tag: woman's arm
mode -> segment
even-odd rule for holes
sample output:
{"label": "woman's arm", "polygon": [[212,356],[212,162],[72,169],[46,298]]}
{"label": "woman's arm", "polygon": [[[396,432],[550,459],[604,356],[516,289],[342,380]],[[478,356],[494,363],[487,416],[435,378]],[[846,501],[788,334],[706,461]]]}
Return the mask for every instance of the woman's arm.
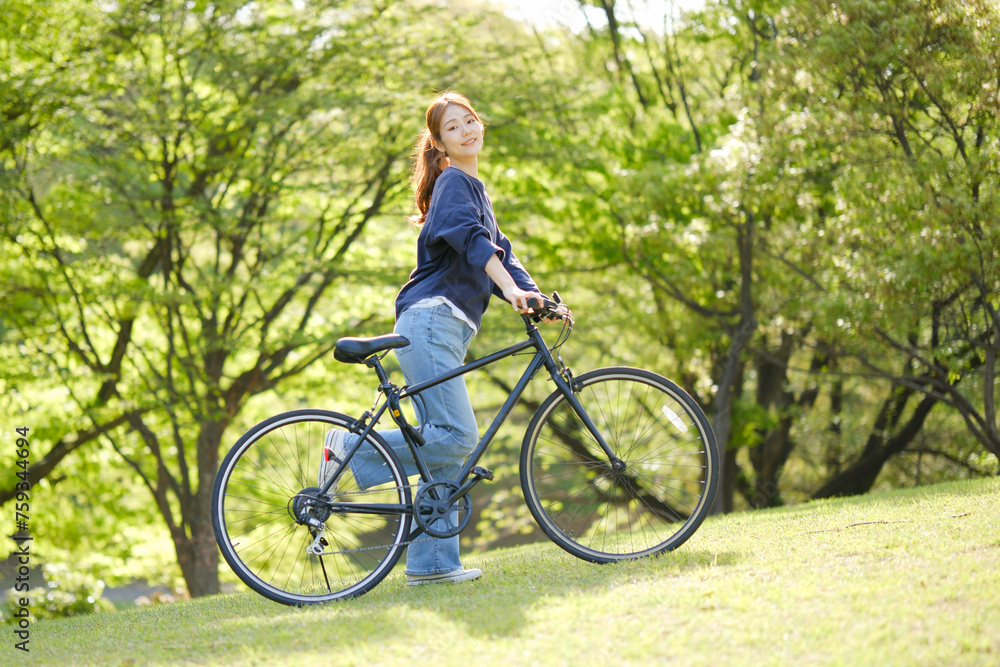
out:
{"label": "woman's arm", "polygon": [[533,297],[541,299],[542,295],[538,293],[524,290],[519,287],[504,266],[498,255],[494,254],[488,261],[485,268],[486,272],[503,294],[504,299],[511,303],[514,309],[522,313],[531,313],[532,309],[527,305],[527,300]]}

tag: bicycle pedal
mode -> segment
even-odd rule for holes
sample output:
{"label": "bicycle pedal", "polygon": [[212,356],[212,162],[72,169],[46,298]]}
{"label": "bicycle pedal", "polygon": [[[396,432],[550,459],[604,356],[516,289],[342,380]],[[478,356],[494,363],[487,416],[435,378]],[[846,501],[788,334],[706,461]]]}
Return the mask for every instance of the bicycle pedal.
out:
{"label": "bicycle pedal", "polygon": [[494,477],[493,471],[479,466],[473,467],[472,473],[479,478],[488,481],[493,481]]}

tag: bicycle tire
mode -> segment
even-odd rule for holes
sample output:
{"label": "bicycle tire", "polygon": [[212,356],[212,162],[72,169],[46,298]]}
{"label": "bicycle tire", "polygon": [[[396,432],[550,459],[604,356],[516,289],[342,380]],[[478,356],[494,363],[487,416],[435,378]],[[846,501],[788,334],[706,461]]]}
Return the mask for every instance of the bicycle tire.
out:
{"label": "bicycle tire", "polygon": [[576,377],[574,393],[614,454],[626,464],[624,470],[615,471],[604,452],[559,389],[546,398],[533,417],[526,432],[520,458],[520,479],[527,506],[543,532],[564,550],[589,562],[606,563],[652,555],[675,549],[689,539],[709,514],[719,481],[720,457],[710,423],[698,403],[672,381],[649,371],[618,367],[594,370]]}
{"label": "bicycle tire", "polygon": [[[212,518],[218,546],[231,569],[251,590],[279,603],[301,606],[358,596],[374,588],[393,568],[403,552],[411,518],[408,514],[376,515],[337,511],[322,518],[329,550],[318,556],[305,551],[315,540],[315,533],[297,521],[294,515],[302,500],[318,496],[317,476],[325,434],[332,429],[345,429],[354,421],[345,415],[322,410],[308,409],[279,414],[262,422],[245,433],[230,450],[220,466],[213,489]],[[362,446],[376,463],[385,465],[393,480],[368,490],[361,490],[349,465],[340,478],[334,502],[359,502],[410,506],[410,491],[402,465],[387,444],[373,431]]]}

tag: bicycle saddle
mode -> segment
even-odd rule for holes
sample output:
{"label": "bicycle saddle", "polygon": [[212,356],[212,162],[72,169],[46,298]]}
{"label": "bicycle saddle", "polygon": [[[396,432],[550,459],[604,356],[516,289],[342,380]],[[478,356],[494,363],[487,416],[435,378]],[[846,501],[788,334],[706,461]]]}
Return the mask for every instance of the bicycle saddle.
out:
{"label": "bicycle saddle", "polygon": [[404,347],[411,343],[408,339],[398,334],[388,334],[380,336],[367,338],[347,337],[339,339],[335,345],[334,356],[337,361],[348,363],[364,363],[369,357],[382,351]]}

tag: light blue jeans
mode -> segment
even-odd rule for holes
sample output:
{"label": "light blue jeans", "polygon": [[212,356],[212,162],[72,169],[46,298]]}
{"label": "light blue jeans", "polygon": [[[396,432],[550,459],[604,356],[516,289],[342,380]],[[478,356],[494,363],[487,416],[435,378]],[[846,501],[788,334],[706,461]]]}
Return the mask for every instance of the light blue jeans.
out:
{"label": "light blue jeans", "polygon": [[[420,453],[435,480],[456,480],[465,460],[478,443],[479,435],[478,427],[463,376],[423,391],[412,399],[422,435],[427,443],[420,448]],[[474,333],[468,325],[454,316],[447,304],[430,308],[406,309],[397,320],[395,332],[407,338],[412,344],[395,352],[407,384],[414,385],[461,366]],[[422,535],[407,548],[406,573],[416,575],[446,573],[462,567],[459,555],[459,536],[439,539]],[[372,456],[374,452],[370,446],[363,446],[350,461],[350,468],[362,489],[391,481],[383,465]],[[396,453],[408,476],[417,475],[418,471],[408,445],[399,429],[383,430],[379,429],[379,433]],[[345,439],[345,444],[352,447],[357,441],[357,435]]]}

